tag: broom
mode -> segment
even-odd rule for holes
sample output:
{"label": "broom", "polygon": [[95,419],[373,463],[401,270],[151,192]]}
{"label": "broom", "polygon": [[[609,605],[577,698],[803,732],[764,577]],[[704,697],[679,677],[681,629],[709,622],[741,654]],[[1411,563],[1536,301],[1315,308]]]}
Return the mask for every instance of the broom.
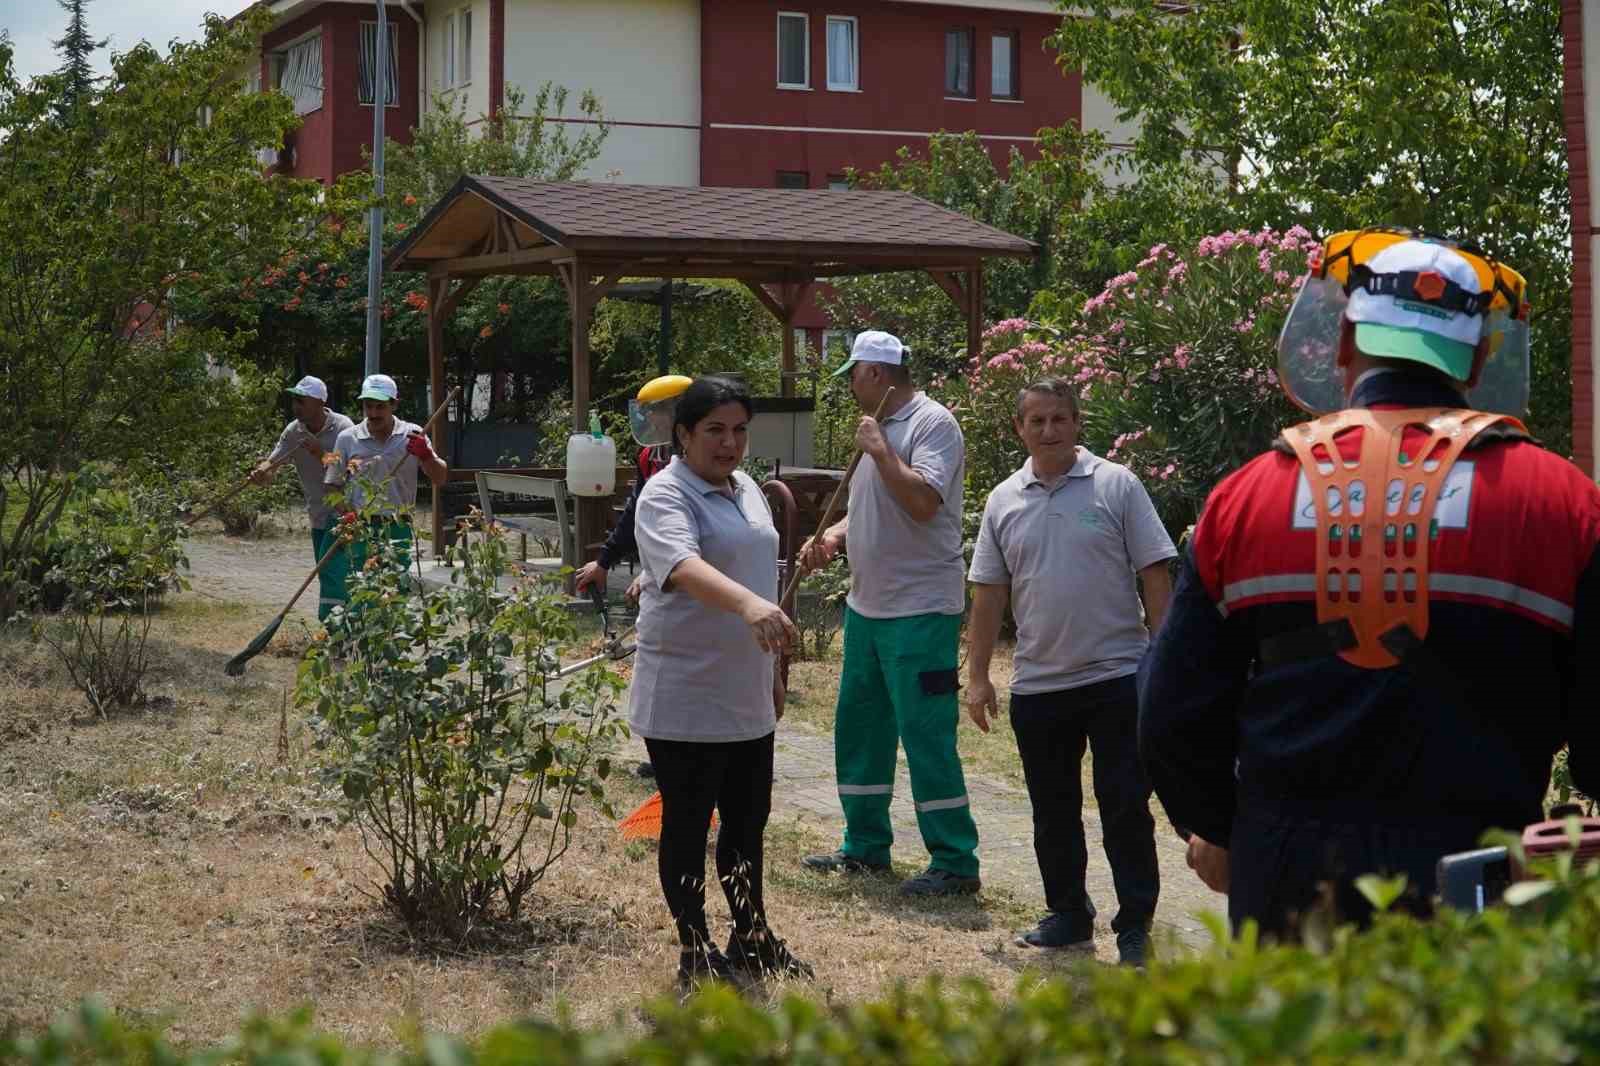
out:
{"label": "broom", "polygon": [[[825,533],[831,521],[842,493],[848,485],[863,455],[859,447],[854,453],[839,484],[831,495],[825,508],[815,534],[806,543],[813,543]],[[797,566],[778,602],[780,605],[789,601],[795,590],[804,572],[804,567]],[[874,420],[879,419],[888,401],[895,391],[895,387],[891,386],[885,393],[873,415]]]}
{"label": "broom", "polygon": [[[648,838],[660,839],[662,796],[658,791],[619,823],[619,831],[624,841]],[[836,509],[841,493],[848,484],[863,454],[857,448],[839,484],[831,495],[812,541],[825,532]],[[801,576],[801,571],[798,567],[778,603],[783,603],[789,600]],[[895,389],[891,386],[881,399],[873,417],[879,418]],[[713,811],[712,826],[717,821]]]}
{"label": "broom", "polygon": [[[619,822],[619,831],[624,841],[643,839],[659,839],[661,834],[662,814],[662,796],[660,792],[656,792],[638,808]],[[713,810],[710,825],[713,829],[717,823],[716,814]]]}
{"label": "broom", "polygon": [[[242,675],[248,662],[264,650],[300,597],[326,566],[336,552],[344,545],[338,537],[319,560],[289,602],[265,628],[239,653],[229,660],[225,666],[225,672],[228,676],[237,677]],[[436,421],[460,391],[459,387],[451,391],[438,406],[421,429],[425,436]]]}

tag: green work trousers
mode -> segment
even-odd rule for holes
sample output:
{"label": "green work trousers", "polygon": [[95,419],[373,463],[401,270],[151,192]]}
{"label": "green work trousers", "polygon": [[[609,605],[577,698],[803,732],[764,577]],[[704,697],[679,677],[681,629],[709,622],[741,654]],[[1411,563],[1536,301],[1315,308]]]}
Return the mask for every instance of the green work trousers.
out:
{"label": "green work trousers", "polygon": [[[347,596],[346,584],[349,567],[349,560],[346,551],[337,551],[319,573],[319,592],[318,615],[320,621],[326,622],[334,607],[346,602]],[[311,533],[314,560],[319,561],[336,540],[333,530],[312,528]]]}
{"label": "green work trousers", "polygon": [[959,713],[956,677],[961,616],[930,614],[891,619],[869,619],[847,608],[844,626],[844,661],[836,709],[835,746],[838,787],[846,821],[843,852],[872,864],[888,863],[893,836],[890,812],[899,743],[905,747],[918,825],[934,867],[963,877],[978,875],[977,838],[955,740]]}
{"label": "green work trousers", "polygon": [[[364,567],[368,556],[368,539],[360,538],[335,553],[320,575],[320,591],[319,618],[325,621],[334,606],[347,605],[349,600],[348,577],[352,570]],[[413,526],[408,522],[375,520],[369,524],[366,538],[386,537],[395,544],[396,552],[390,556],[393,563],[403,568],[409,567],[413,535]],[[312,530],[318,560],[337,538],[337,527],[327,530]]]}

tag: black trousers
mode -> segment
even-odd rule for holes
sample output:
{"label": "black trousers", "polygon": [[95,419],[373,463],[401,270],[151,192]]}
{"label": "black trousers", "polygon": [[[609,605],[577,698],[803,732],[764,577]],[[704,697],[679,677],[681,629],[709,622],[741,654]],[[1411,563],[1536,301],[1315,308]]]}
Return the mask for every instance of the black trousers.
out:
{"label": "black trousers", "polygon": [[1159,895],[1159,876],[1149,802],[1152,789],[1136,753],[1137,697],[1133,675],[1069,690],[1011,697],[1010,712],[1033,811],[1035,849],[1049,910],[1070,920],[1075,934],[1090,936],[1096,911],[1086,889],[1087,849],[1082,818],[1081,762],[1087,746],[1092,749],[1094,791],[1100,814],[1106,855],[1111,868],[1120,909],[1111,924],[1115,931],[1150,925]]}
{"label": "black trousers", "polygon": [[716,868],[738,933],[746,935],[765,925],[763,890],[763,838],[770,811],[774,750],[774,733],[754,740],[722,744],[645,739],[662,799],[662,824],[658,862],[661,884],[683,948],[691,949],[712,943],[706,921],[704,901],[705,843],[714,808],[720,820],[716,849]]}

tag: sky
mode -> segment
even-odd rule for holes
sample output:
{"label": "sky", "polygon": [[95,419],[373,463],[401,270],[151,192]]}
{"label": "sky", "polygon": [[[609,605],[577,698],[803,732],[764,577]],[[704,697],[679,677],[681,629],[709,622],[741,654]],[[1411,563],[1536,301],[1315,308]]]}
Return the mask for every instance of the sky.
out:
{"label": "sky", "polygon": [[[89,33],[97,39],[110,37],[109,46],[93,55],[97,73],[109,73],[111,50],[126,51],[145,39],[165,53],[168,42],[175,38],[192,41],[201,35],[203,18],[207,10],[230,16],[247,6],[246,0],[91,0],[86,9]],[[60,61],[50,42],[63,34],[67,16],[55,0],[0,0],[0,28],[8,32],[15,50],[14,69],[20,81],[55,69]]]}

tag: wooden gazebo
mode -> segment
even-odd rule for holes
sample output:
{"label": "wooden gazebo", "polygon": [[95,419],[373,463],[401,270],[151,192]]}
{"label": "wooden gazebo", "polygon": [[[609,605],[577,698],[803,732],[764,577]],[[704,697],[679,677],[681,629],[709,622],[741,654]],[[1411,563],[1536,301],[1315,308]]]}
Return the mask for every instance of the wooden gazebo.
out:
{"label": "wooden gazebo", "polygon": [[[445,392],[443,322],[482,278],[499,275],[555,275],[570,297],[573,425],[580,432],[587,423],[591,381],[589,330],[596,303],[623,278],[724,278],[741,281],[783,325],[784,391],[791,390],[795,363],[793,320],[815,284],[839,277],[911,270],[926,271],[966,315],[969,352],[981,351],[984,259],[998,257],[1030,258],[1036,250],[1032,243],[906,193],[894,191],[789,190],[542,182],[471,175],[461,178],[388,256],[386,270],[428,272],[428,335],[432,394]],[[604,535],[605,510],[587,505],[578,511],[578,544],[586,549]],[[434,544],[443,544],[443,512],[434,507]],[[434,444],[444,455],[444,428],[434,428]]]}

